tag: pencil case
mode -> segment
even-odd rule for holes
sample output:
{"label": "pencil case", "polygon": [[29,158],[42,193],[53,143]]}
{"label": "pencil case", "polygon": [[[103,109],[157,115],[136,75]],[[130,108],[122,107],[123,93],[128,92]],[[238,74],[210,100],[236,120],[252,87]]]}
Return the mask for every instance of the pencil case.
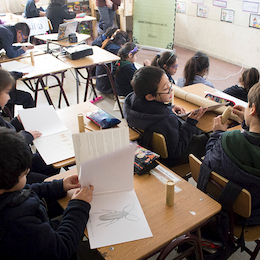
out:
{"label": "pencil case", "polygon": [[213,95],[209,93],[207,94],[206,94],[205,98],[212,100],[219,103],[224,103],[229,102],[229,104],[227,105],[233,106],[236,104],[232,101],[221,97],[220,97]]}
{"label": "pencil case", "polygon": [[109,114],[101,109],[98,110],[94,112],[89,113],[86,117],[89,119],[101,128],[103,129],[110,128],[114,126],[115,126],[121,122],[120,120]]}

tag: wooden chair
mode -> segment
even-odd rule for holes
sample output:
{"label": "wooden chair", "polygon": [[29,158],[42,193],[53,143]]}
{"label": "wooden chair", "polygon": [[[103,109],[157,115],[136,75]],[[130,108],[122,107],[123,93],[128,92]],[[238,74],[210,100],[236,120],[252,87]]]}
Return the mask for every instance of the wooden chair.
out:
{"label": "wooden chair", "polygon": [[[243,189],[233,204],[233,212],[245,218],[250,217],[251,213],[251,194],[245,189]],[[257,244],[253,252],[245,246],[245,251],[251,256],[250,260],[255,259],[260,249],[260,226],[253,226],[249,227],[244,227],[244,241],[255,241]],[[209,182],[207,186],[206,192],[214,198],[218,198],[219,195],[224,186],[228,183],[228,180],[220,175],[213,171],[212,170]],[[198,181],[200,169],[202,162],[197,158],[191,154],[189,156],[189,160],[192,176],[196,182]],[[235,242],[240,236],[242,231],[242,226],[235,224],[232,220],[230,221],[231,227],[231,236]]]}

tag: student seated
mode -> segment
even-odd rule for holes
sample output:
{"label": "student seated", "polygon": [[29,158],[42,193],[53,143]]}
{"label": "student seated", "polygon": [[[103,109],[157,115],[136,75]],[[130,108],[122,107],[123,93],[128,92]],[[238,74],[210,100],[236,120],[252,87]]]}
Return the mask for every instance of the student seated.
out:
{"label": "student seated", "polygon": [[126,96],[130,93],[134,91],[130,83],[134,74],[135,71],[137,70],[134,64],[137,58],[137,55],[138,49],[134,43],[130,42],[128,42],[119,50],[118,55],[121,59],[115,63],[115,69],[113,70],[114,74],[114,81],[117,93],[120,96]]}
{"label": "student seated", "polygon": [[252,199],[252,211],[251,215],[247,220],[246,225],[260,225],[260,196],[259,192],[260,188],[260,82],[251,88],[248,94],[248,104],[246,108],[239,105],[233,106],[233,112],[239,116],[244,122],[246,129],[242,134],[240,130],[227,131],[227,123],[221,125],[221,116],[219,116],[214,119],[213,132],[207,144],[206,149],[207,151],[205,157],[204,162],[211,170],[216,172],[226,178],[246,189],[251,193]]}
{"label": "student seated", "polygon": [[197,131],[196,125],[207,109],[200,108],[198,112],[192,111],[185,122],[178,119],[177,113],[182,113],[186,111],[178,106],[172,106],[171,101],[173,93],[172,92],[172,83],[170,83],[168,78],[163,69],[151,66],[145,66],[136,71],[131,82],[134,92],[129,94],[126,98],[123,109],[124,111],[124,115],[130,127],[134,127],[143,130],[160,133],[165,137],[168,154],[168,158],[163,162],[169,166],[173,166],[179,164],[188,162],[188,156],[191,151],[195,152],[200,157],[204,155],[207,138],[205,135],[194,135]]}
{"label": "student seated", "polygon": [[17,23],[13,26],[8,26],[0,24],[0,50],[3,48],[6,52],[7,57],[10,58],[14,58],[19,56],[25,53],[26,50],[34,48],[33,46],[28,46],[18,47],[12,46],[14,42],[15,43],[21,43],[27,41],[30,33],[30,29],[28,25],[25,23],[20,22],[22,23]]}
{"label": "student seated", "polygon": [[0,250],[2,259],[69,259],[73,255],[78,244],[83,236],[89,216],[90,204],[93,193],[93,186],[81,188],[76,190],[63,214],[63,217],[56,230],[53,228],[52,223],[49,219],[43,198],[48,202],[56,200],[66,196],[67,192],[72,189],[80,187],[77,175],[72,175],[60,180],[54,180],[53,182],[39,183],[30,185],[26,184],[26,178],[30,169],[31,161],[31,152],[24,138],[20,135],[12,130],[1,127],[0,130]]}
{"label": "student seated", "polygon": [[156,55],[151,64],[153,66],[159,67],[165,70],[165,72],[169,79],[169,81],[175,84],[175,82],[173,78],[171,77],[177,72],[178,64],[178,59],[176,55],[174,53],[167,51],[168,52],[164,52],[161,54]]}
{"label": "student seated", "polygon": [[252,68],[245,70],[242,75],[239,79],[240,86],[236,85],[226,89],[223,92],[233,96],[246,102],[247,102],[247,96],[250,89],[253,85],[259,82],[259,73],[257,69],[252,67]]}
{"label": "student seated", "polygon": [[97,37],[92,43],[92,46],[97,46],[101,47],[103,42],[107,39],[109,39],[117,29],[118,28],[113,27],[109,27],[106,31],[106,32]]}
{"label": "student seated", "polygon": [[[129,42],[129,38],[127,33],[123,30],[117,29],[112,36],[104,41],[101,48],[106,50],[116,55],[118,54],[118,52],[123,45],[127,42]],[[104,76],[96,79],[96,88],[101,92],[107,94],[109,94],[113,92],[108,76]],[[98,66],[96,68],[96,75],[101,75],[106,74],[106,70],[104,67]]]}
{"label": "student seated", "polygon": [[182,87],[194,84],[201,83],[213,88],[214,88],[213,84],[205,79],[204,76],[208,74],[209,64],[209,60],[207,55],[201,52],[197,52],[193,57],[188,60],[185,66],[184,71],[184,76],[183,78],[179,78],[177,82],[177,86]]}
{"label": "student seated", "polygon": [[[25,131],[19,117],[15,117],[9,122],[5,121],[0,115],[0,127],[5,127],[11,129],[20,133],[26,140],[28,145],[30,145],[34,139],[40,137],[41,133],[38,131]],[[4,107],[10,98],[9,93],[13,88],[15,84],[15,81],[12,75],[7,71],[0,68],[0,109],[4,108]],[[41,180],[47,177],[58,173],[61,169],[56,169],[51,165],[46,165],[42,158],[37,152],[33,156],[32,164],[30,167],[31,171],[34,172],[39,173],[43,175]],[[30,183],[35,181],[34,177],[33,179]],[[30,174],[29,175],[30,180]]]}
{"label": "student seated", "polygon": [[39,10],[36,6],[36,3],[40,1],[41,0],[27,0],[25,8],[25,17],[28,18],[41,17],[45,16],[45,12],[44,12],[43,8],[40,7]]}
{"label": "student seated", "polygon": [[51,32],[52,33],[58,33],[59,25],[64,22],[62,21],[65,19],[72,19],[76,17],[76,12],[71,12],[65,4],[65,0],[51,0],[51,1],[47,9],[46,10],[46,15],[47,17],[51,22],[53,29]]}

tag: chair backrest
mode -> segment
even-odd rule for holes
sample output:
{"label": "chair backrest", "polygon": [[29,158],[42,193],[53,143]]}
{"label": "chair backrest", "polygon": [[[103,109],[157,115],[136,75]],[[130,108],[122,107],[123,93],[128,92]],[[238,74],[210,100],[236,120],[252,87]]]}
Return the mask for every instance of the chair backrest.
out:
{"label": "chair backrest", "polygon": [[159,133],[154,132],[153,135],[151,142],[152,147],[154,152],[159,154],[162,157],[160,158],[166,159],[168,157],[168,153],[165,139],[163,135]]}
{"label": "chair backrest", "polygon": [[[237,214],[243,217],[248,218],[251,214],[251,194],[246,189],[242,189],[241,193],[240,193],[233,204],[233,211]],[[210,179],[207,186],[206,192],[214,198],[218,198],[221,192],[219,185],[220,185],[222,189],[228,182],[228,180],[217,173],[213,171],[211,173]],[[196,182],[198,181],[200,169],[202,162],[192,154],[190,154],[189,157],[189,162],[192,175],[192,176]]]}

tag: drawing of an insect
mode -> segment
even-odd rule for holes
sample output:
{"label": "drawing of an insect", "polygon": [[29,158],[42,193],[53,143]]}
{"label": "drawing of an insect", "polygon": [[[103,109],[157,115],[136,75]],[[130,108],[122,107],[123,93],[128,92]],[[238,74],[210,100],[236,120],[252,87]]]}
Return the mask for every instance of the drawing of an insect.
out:
{"label": "drawing of an insect", "polygon": [[[124,207],[122,211],[110,210],[104,210],[102,209],[103,212],[95,213],[96,214],[103,214],[99,216],[99,220],[102,221],[106,222],[105,223],[101,223],[96,226],[99,226],[105,224],[108,226],[114,223],[123,218],[125,218],[130,221],[135,221],[135,222],[139,221],[139,218],[136,216],[130,213],[134,207],[134,205],[133,204],[129,211],[126,211],[127,207],[131,206],[130,205],[130,204],[125,207]],[[104,214],[102,213],[107,212]]]}

